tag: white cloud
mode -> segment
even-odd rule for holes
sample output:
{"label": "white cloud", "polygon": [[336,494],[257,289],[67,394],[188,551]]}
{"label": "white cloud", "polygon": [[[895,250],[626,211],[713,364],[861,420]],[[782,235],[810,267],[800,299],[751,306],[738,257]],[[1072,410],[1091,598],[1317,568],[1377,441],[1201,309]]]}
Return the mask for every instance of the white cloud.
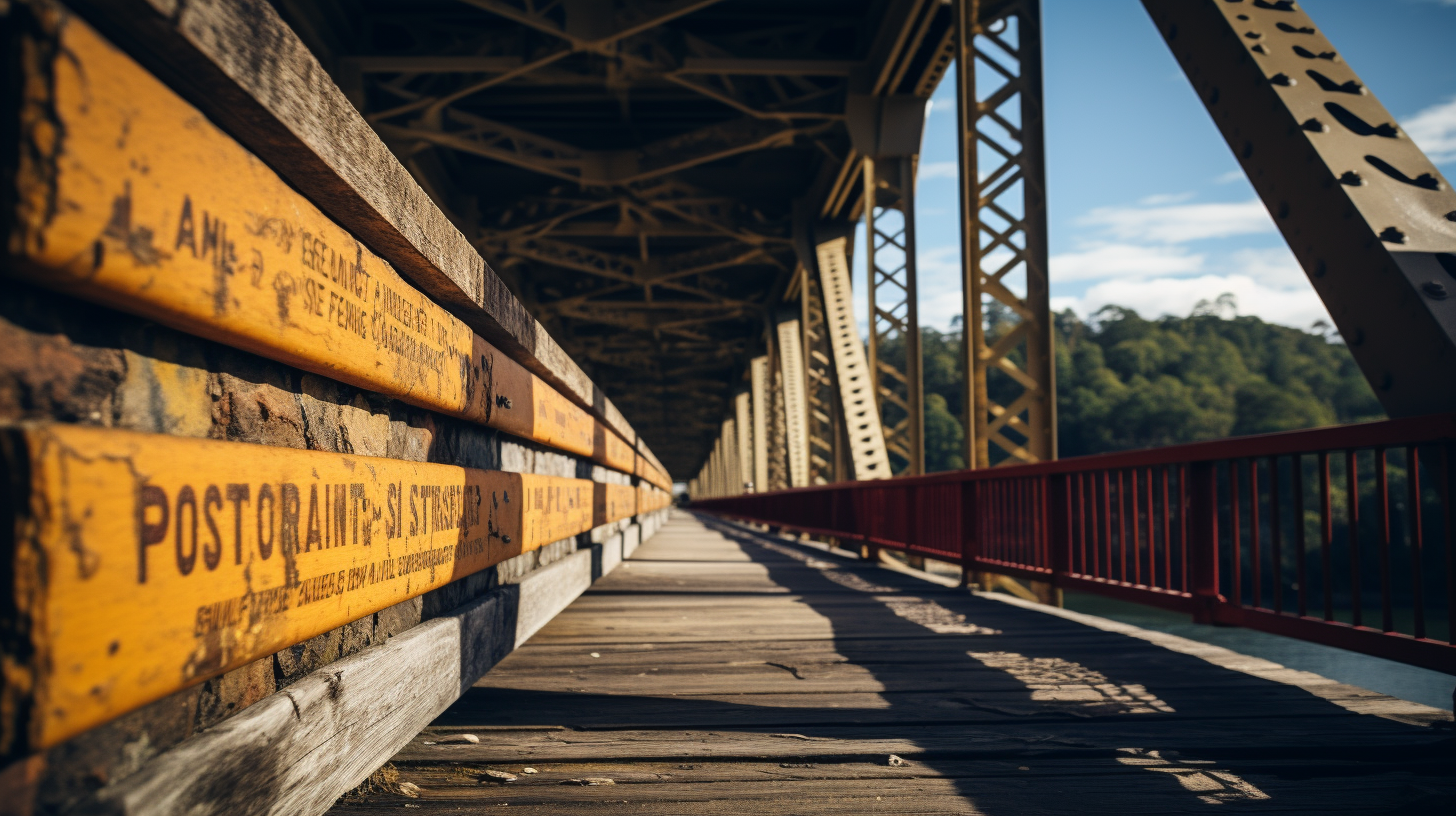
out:
{"label": "white cloud", "polygon": [[945,178],[954,180],[959,178],[958,161],[939,161],[937,162],[924,162],[919,165],[917,173],[917,180],[922,181],[932,179]]}
{"label": "white cloud", "polygon": [[1072,252],[1060,253],[1050,258],[1051,279],[1055,282],[1112,278],[1140,278],[1197,273],[1203,268],[1204,256],[1191,254],[1181,247],[1151,246],[1122,243],[1113,243],[1084,248]]}
{"label": "white cloud", "polygon": [[1237,169],[1225,173],[1215,178],[1213,183],[1220,184],[1227,184],[1239,181],[1245,179],[1245,172],[1241,169]]}
{"label": "white cloud", "polygon": [[1094,209],[1076,220],[1079,225],[1102,228],[1109,237],[1120,241],[1158,243],[1179,243],[1188,241],[1272,232],[1274,225],[1262,203],[1254,199],[1239,203],[1182,204],[1158,207],[1107,207]]}
{"label": "white cloud", "polygon": [[[1402,127],[1411,138],[1427,155],[1433,163],[1440,164],[1456,161],[1456,96],[1444,102],[1427,107],[1402,123]],[[1455,1],[1448,4],[1456,5]]]}
{"label": "white cloud", "polygon": [[1244,274],[1219,275],[1209,274],[1191,278],[1157,278],[1137,281],[1111,280],[1091,286],[1081,297],[1054,297],[1054,309],[1072,308],[1078,315],[1089,316],[1108,304],[1132,309],[1148,319],[1167,314],[1187,316],[1201,300],[1212,301],[1225,292],[1236,296],[1240,314],[1251,314],[1269,322],[1304,328],[1319,320],[1331,322],[1326,309],[1311,287],[1293,288],[1275,288]]}
{"label": "white cloud", "polygon": [[1242,249],[1233,253],[1225,263],[1220,264],[1229,274],[1244,275],[1265,286],[1290,290],[1303,290],[1309,288],[1308,279],[1303,269],[1286,245],[1271,248],[1253,249]]}
{"label": "white cloud", "polygon": [[1192,191],[1174,194],[1158,194],[1147,196],[1137,202],[1142,206],[1149,207],[1164,206],[1174,204],[1178,204],[1191,199],[1195,195]]}

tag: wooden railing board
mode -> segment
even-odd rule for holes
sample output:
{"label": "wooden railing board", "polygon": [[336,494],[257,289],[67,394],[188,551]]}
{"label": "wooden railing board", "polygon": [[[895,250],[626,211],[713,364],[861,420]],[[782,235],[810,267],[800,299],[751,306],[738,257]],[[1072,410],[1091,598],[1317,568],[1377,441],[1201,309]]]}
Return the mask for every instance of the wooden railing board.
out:
{"label": "wooden railing board", "polygon": [[[538,630],[598,577],[651,533],[634,523],[602,544],[580,551],[526,576],[519,584],[499,587],[451,615],[426,622],[386,642],[335,663],[148,762],[140,771],[101,790],[82,807],[123,816],[159,816],[183,812],[199,816],[262,816],[266,814],[309,816],[321,813],[404,746],[479,677],[519,643],[517,632]],[[643,517],[655,532],[662,513]],[[392,705],[380,706],[381,695],[388,695]]]}
{"label": "wooden railing board", "polygon": [[18,621],[26,627],[24,648],[10,648],[3,727],[7,744],[42,749],[168,694],[528,551],[639,513],[638,502],[656,503],[655,487],[608,485],[584,480],[79,426],[39,425],[6,430],[3,445],[17,519],[13,557]]}
{"label": "wooden railing board", "polygon": [[[332,81],[321,64],[269,4],[242,0],[72,0],[74,7],[231,134],[342,225],[502,351],[588,410],[632,444],[643,444],[617,408],[518,301],[469,242],[440,211]],[[51,0],[28,0],[49,7]]]}
{"label": "wooden railing board", "polygon": [[32,97],[23,109],[22,128],[31,133],[47,123],[65,136],[51,163],[25,158],[20,169],[15,271],[33,281],[359,387],[582,455],[628,473],[641,469],[632,445],[439,307],[167,87],[81,22],[60,27],[57,52],[26,68],[47,83],[31,83]]}

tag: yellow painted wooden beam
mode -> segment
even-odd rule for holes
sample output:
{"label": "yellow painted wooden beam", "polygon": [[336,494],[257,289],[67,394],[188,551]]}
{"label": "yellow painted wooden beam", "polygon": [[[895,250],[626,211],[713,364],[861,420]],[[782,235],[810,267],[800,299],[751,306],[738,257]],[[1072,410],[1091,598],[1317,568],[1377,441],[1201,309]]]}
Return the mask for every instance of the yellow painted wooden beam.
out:
{"label": "yellow painted wooden beam", "polygon": [[647,484],[636,488],[577,479],[467,469],[453,466],[76,426],[44,425],[0,431],[0,446],[15,493],[14,603],[21,642],[2,655],[5,684],[0,696],[0,728],[8,747],[44,748],[161,697],[530,550],[662,506],[663,492]]}
{"label": "yellow painted wooden beam", "polygon": [[29,52],[21,126],[28,142],[18,176],[19,212],[10,244],[14,273],[47,286],[353,385],[580,455],[670,489],[670,481],[615,432],[484,340],[402,278],[389,264],[333,221],[175,93],[77,19],[60,28],[60,47],[50,56]]}

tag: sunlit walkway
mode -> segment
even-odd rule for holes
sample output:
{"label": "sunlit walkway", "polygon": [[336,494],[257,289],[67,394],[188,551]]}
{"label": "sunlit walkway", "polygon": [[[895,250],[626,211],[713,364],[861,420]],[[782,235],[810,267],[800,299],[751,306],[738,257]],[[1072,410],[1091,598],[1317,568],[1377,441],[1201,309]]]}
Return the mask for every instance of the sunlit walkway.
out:
{"label": "sunlit walkway", "polygon": [[1220,649],[1093,618],[970,594],[849,558],[679,512],[652,540],[478,683],[369,783],[374,792],[347,797],[332,812],[350,814],[414,807],[427,814],[501,807],[532,813],[734,814],[881,813],[1168,813],[1267,810],[1298,813],[1449,813],[1451,733],[1440,712]]}

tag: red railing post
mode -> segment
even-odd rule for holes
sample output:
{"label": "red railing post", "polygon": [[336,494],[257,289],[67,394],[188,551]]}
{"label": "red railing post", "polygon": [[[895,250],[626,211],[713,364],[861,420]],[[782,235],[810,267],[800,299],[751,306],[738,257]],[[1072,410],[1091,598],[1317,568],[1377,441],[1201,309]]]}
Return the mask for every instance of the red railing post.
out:
{"label": "red railing post", "polygon": [[1049,565],[1052,570],[1051,583],[1056,587],[1059,578],[1071,573],[1073,540],[1072,527],[1072,476],[1068,474],[1054,474],[1046,478],[1049,497],[1045,528],[1048,532]]}
{"label": "red railing post", "polygon": [[1218,503],[1215,462],[1197,462],[1189,465],[1189,507],[1188,552],[1191,594],[1205,602],[1195,614],[1195,622],[1212,623],[1213,606],[1223,600],[1219,592],[1218,535]]}
{"label": "red railing post", "polygon": [[961,523],[960,533],[961,565],[960,586],[967,586],[970,582],[970,575],[973,569],[973,559],[980,554],[980,544],[977,532],[977,525],[981,509],[978,503],[977,489],[974,481],[968,479],[960,483]]}

